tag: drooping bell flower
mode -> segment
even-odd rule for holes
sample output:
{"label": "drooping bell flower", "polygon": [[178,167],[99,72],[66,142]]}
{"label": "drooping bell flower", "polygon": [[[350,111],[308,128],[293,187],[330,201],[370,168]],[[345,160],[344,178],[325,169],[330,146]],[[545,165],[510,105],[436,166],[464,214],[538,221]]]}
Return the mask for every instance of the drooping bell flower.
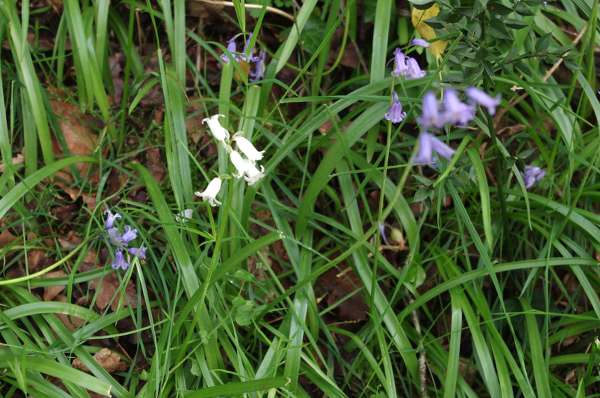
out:
{"label": "drooping bell flower", "polygon": [[527,165],[524,170],[523,176],[525,184],[525,188],[528,189],[532,188],[536,183],[543,179],[546,173],[544,169],[536,166]]}
{"label": "drooping bell flower", "polygon": [[401,122],[406,116],[406,112],[403,112],[403,109],[398,97],[397,93],[394,91],[392,94],[392,104],[388,111],[385,115],[385,119],[395,124]]}
{"label": "drooping bell flower", "polygon": [[222,185],[222,181],[219,177],[214,177],[209,183],[206,189],[202,192],[196,192],[195,195],[199,197],[203,200],[208,202],[211,207],[222,205],[220,204],[222,203],[217,200],[217,196],[220,191]]}
{"label": "drooping bell flower", "polygon": [[466,94],[473,102],[485,107],[490,115],[494,115],[496,108],[501,102],[501,96],[497,95],[496,97],[492,97],[483,91],[474,87],[470,87],[465,90]]}

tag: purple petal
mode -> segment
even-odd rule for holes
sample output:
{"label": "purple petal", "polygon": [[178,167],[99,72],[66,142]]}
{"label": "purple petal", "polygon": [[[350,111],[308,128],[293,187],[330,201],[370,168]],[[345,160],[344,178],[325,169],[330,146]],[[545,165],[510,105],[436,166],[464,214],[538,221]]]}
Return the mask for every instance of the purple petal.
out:
{"label": "purple petal", "polygon": [[119,250],[115,253],[115,257],[112,263],[112,267],[113,269],[117,269],[121,268],[121,269],[125,270],[129,267],[129,263],[126,260],[121,250]]}
{"label": "purple petal", "polygon": [[137,238],[137,230],[132,228],[129,226],[125,226],[124,232],[121,237],[122,242],[126,245],[131,241]]}
{"label": "purple petal", "polygon": [[416,59],[409,57],[407,61],[407,72],[406,77],[409,79],[418,79],[424,77],[427,73],[421,69]]}
{"label": "purple petal", "polygon": [[396,92],[394,91],[392,95],[392,104],[387,112],[384,116],[386,120],[390,121],[395,124],[400,122],[406,117],[406,113],[403,111],[402,106],[400,102]]}
{"label": "purple petal", "polygon": [[530,165],[525,167],[523,175],[524,180],[526,189],[530,189],[532,187],[538,182],[543,179],[546,173],[545,170],[539,167]]}
{"label": "purple petal", "polygon": [[236,58],[236,52],[237,48],[235,38],[235,36],[228,41],[227,47],[227,51],[229,54],[225,53],[221,55],[221,59],[226,63],[229,63],[231,59],[229,58],[232,57],[234,61]]}
{"label": "purple petal", "polygon": [[468,105],[462,102],[458,97],[456,91],[452,89],[448,89],[444,94],[444,122],[466,126],[473,118],[475,111],[473,106]]}
{"label": "purple petal", "polygon": [[418,138],[418,151],[416,155],[413,160],[413,163],[417,165],[433,165],[432,146],[432,140],[433,136],[426,132],[422,132]]}
{"label": "purple petal", "polygon": [[129,248],[128,251],[131,254],[136,257],[140,259],[145,259],[146,257],[146,248],[142,246],[138,248]]}
{"label": "purple petal", "polygon": [[419,124],[426,129],[432,127],[442,128],[444,121],[442,116],[440,113],[438,103],[435,95],[432,91],[428,91],[423,97],[422,104],[422,115],[418,119]]}
{"label": "purple petal", "polygon": [[400,48],[396,48],[394,52],[394,67],[392,73],[393,76],[397,77],[401,76],[405,76],[408,70],[406,62],[406,57]]}
{"label": "purple petal", "polygon": [[119,247],[123,245],[123,242],[120,234],[118,229],[113,227],[114,228],[109,228],[107,231],[109,239],[109,240],[113,246]]}
{"label": "purple petal", "polygon": [[448,160],[450,160],[456,151],[450,147],[446,144],[433,135],[431,138],[431,144],[434,152],[435,152],[440,156]]}
{"label": "purple petal", "polygon": [[468,97],[474,102],[482,106],[487,108],[488,113],[494,116],[496,108],[500,103],[501,99],[500,95],[492,97],[483,91],[477,88],[473,87],[468,87],[465,92]]}
{"label": "purple petal", "polygon": [[113,227],[113,225],[116,220],[121,218],[121,216],[118,212],[113,214],[108,208],[105,212],[106,217],[105,224],[105,229],[109,229]]}
{"label": "purple petal", "polygon": [[419,38],[416,38],[411,41],[411,43],[412,45],[421,47],[426,48],[430,47],[430,43],[423,39]]}

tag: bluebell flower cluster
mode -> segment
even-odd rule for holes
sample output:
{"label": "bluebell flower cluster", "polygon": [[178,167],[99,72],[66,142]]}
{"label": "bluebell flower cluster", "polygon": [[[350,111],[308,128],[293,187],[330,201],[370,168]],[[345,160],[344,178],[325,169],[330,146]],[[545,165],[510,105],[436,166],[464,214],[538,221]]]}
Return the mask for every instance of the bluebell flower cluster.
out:
{"label": "bluebell flower cluster", "polygon": [[226,53],[220,55],[223,62],[228,63],[232,61],[250,63],[251,69],[249,73],[251,81],[256,81],[261,80],[264,76],[265,71],[266,53],[262,50],[258,51],[258,55],[255,55],[255,48],[250,48],[252,36],[251,32],[246,41],[242,52],[237,52],[236,35],[228,41]]}
{"label": "bluebell flower cluster", "polygon": [[421,69],[416,59],[409,57],[404,54],[400,48],[396,48],[394,52],[394,66],[392,71],[392,75],[396,77],[403,77],[410,80],[413,79],[418,79],[424,77],[427,73]]}
{"label": "bluebell flower cluster", "polygon": [[105,221],[104,226],[111,244],[115,250],[115,256],[112,263],[112,268],[126,270],[130,264],[129,260],[131,255],[140,259],[145,259],[146,255],[146,248],[142,246],[138,247],[129,247],[130,242],[131,242],[137,238],[137,230],[127,225],[124,226],[123,233],[115,226],[115,222],[122,217],[119,213],[112,213],[108,208],[105,212]]}

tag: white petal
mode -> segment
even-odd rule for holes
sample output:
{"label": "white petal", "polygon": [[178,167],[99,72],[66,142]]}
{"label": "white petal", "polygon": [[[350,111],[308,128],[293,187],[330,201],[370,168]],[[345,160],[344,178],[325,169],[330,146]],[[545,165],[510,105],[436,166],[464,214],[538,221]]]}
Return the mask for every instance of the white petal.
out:
{"label": "white petal", "polygon": [[236,178],[240,178],[245,174],[249,164],[249,162],[244,159],[240,154],[240,153],[234,150],[232,150],[229,155],[230,155],[230,160],[236,169],[237,173],[233,176]]}
{"label": "white petal", "polygon": [[220,203],[216,198],[221,188],[222,182],[221,178],[216,177],[211,180],[208,185],[206,189],[202,192],[196,192],[195,195],[202,198],[204,201],[208,201],[211,206],[219,205]]}
{"label": "white petal", "polygon": [[254,162],[262,159],[264,151],[258,151],[250,141],[244,137],[239,134],[241,133],[237,133],[232,137],[235,142],[238,150],[242,152],[249,160]]}
{"label": "white petal", "polygon": [[213,137],[217,140],[223,142],[229,140],[229,133],[227,129],[226,129],[220,124],[219,117],[224,115],[217,114],[207,118],[203,119],[201,123],[207,123]]}
{"label": "white petal", "polygon": [[261,165],[260,171],[254,164],[249,164],[249,166],[246,171],[245,179],[247,183],[251,186],[255,184],[261,179],[264,177],[264,169]]}
{"label": "white petal", "polygon": [[[175,220],[178,222],[182,223],[187,222],[187,220],[191,219],[193,214],[193,210],[191,209],[185,209],[179,213],[175,216]],[[200,193],[196,193],[197,196]]]}

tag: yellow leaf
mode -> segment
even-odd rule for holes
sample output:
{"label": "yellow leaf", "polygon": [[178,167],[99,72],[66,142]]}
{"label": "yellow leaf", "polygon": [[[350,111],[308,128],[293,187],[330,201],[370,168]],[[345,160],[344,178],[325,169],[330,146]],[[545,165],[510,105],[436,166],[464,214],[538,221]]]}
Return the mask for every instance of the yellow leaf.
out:
{"label": "yellow leaf", "polygon": [[413,25],[421,37],[428,41],[432,42],[429,49],[436,58],[440,58],[444,51],[448,42],[439,40],[435,42],[436,35],[435,31],[432,27],[425,23],[425,21],[438,15],[440,11],[438,4],[433,4],[432,6],[426,9],[422,9],[412,8],[411,20]]}

